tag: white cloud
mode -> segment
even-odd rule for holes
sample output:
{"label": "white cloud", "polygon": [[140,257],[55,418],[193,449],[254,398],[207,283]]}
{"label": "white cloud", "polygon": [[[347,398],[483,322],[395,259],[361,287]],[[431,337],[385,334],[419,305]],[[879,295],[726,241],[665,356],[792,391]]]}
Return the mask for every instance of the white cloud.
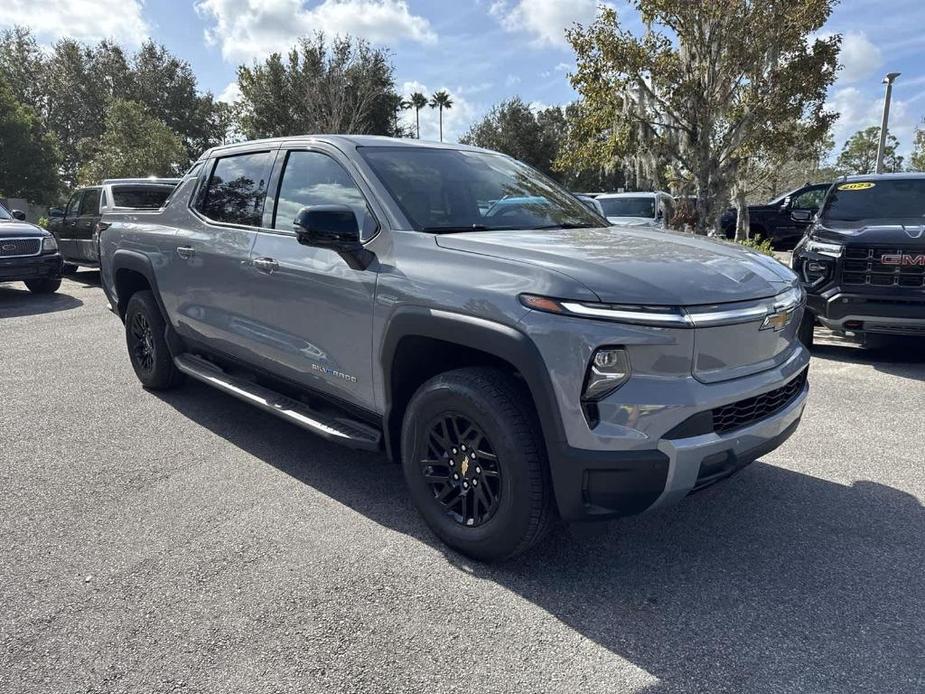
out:
{"label": "white cloud", "polygon": [[232,81],[226,86],[217,98],[217,101],[232,104],[238,101],[241,97],[241,91],[237,81]]}
{"label": "white cloud", "polygon": [[[872,126],[879,127],[881,121],[883,104],[883,93],[873,96],[864,93],[856,87],[849,86],[837,89],[831,94],[826,104],[826,109],[841,113],[832,130],[835,145],[834,157],[840,152],[845,143],[855,132]],[[907,101],[894,98],[891,103],[889,130],[900,142],[899,151],[905,156],[911,151],[917,117]]]}
{"label": "white cloud", "polygon": [[[484,112],[483,107],[468,100],[465,95],[472,92],[464,87],[451,88],[444,86],[430,88],[419,81],[405,81],[400,89],[405,98],[414,92],[421,92],[429,98],[434,92],[442,90],[449,92],[453,103],[452,108],[443,112],[444,142],[456,142]],[[437,109],[432,109],[428,106],[420,111],[421,140],[439,141],[439,115]],[[415,123],[415,111],[411,109],[402,112],[401,117],[402,122],[413,129]]]}
{"label": "white cloud", "polygon": [[584,24],[590,23],[597,15],[599,0],[522,0],[498,0],[491,5],[489,13],[498,19],[504,29],[510,32],[526,32],[532,35],[536,45],[566,47],[565,29],[577,22]]}
{"label": "white cloud", "polygon": [[149,27],[142,15],[142,3],[138,0],[5,0],[3,9],[0,13],[0,26],[24,25],[30,28],[40,37],[55,39],[65,37],[91,42],[107,38],[128,46],[138,46],[149,36]]}
{"label": "white cloud", "polygon": [[515,86],[521,82],[521,78],[519,76],[512,74],[508,74],[505,81],[505,86],[510,87]]}
{"label": "white cloud", "polygon": [[437,37],[428,20],[411,12],[406,0],[326,0],[310,8],[301,0],[200,0],[196,6],[198,13],[214,24],[206,32],[207,41],[220,44],[224,59],[232,61],[262,58],[272,52],[286,52],[298,37],[320,31],[333,35],[349,34],[376,43],[393,44],[404,39],[424,44],[433,44]]}
{"label": "white cloud", "polygon": [[883,58],[880,48],[870,41],[864,32],[848,32],[843,35],[842,45],[839,58],[843,69],[839,72],[839,81],[846,84],[858,81],[867,77],[876,71],[883,63]]}

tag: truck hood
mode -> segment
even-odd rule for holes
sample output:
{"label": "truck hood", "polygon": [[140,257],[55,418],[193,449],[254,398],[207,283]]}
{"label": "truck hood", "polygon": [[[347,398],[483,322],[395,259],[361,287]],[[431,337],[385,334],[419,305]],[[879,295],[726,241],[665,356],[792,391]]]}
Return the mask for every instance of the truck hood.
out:
{"label": "truck hood", "polygon": [[25,222],[17,221],[6,221],[0,220],[0,238],[9,237],[43,237],[50,234],[40,227]]}
{"label": "truck hood", "polygon": [[436,243],[442,247],[541,267],[567,275],[593,291],[602,302],[660,305],[699,305],[756,299],[775,295],[790,286],[796,278],[787,267],[774,259],[725,242],[660,230],[628,228],[617,231],[611,228],[583,229],[468,232],[436,237]]}
{"label": "truck hood", "polygon": [[831,220],[820,220],[813,229],[811,235],[821,240],[829,240],[846,245],[895,245],[899,247],[925,247],[925,219],[919,217],[904,219],[868,219],[847,221]]}

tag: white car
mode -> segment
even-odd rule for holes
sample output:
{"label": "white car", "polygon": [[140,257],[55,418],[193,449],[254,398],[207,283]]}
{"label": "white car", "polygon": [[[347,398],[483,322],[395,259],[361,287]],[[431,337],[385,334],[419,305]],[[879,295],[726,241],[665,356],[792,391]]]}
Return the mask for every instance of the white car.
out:
{"label": "white car", "polygon": [[660,228],[666,228],[673,214],[674,206],[674,199],[670,194],[663,192],[636,192],[634,193],[619,193],[598,195],[595,199],[601,206],[608,221],[614,226],[654,226]]}

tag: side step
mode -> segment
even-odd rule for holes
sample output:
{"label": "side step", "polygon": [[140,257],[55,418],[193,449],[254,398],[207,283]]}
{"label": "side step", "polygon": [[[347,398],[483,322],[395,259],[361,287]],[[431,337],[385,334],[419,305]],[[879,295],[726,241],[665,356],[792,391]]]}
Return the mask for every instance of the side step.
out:
{"label": "side step", "polygon": [[303,403],[278,392],[227,373],[219,367],[196,355],[185,353],[174,358],[175,365],[181,372],[295,424],[324,438],[354,448],[366,450],[379,450],[382,433],[372,427],[357,421],[316,412]]}

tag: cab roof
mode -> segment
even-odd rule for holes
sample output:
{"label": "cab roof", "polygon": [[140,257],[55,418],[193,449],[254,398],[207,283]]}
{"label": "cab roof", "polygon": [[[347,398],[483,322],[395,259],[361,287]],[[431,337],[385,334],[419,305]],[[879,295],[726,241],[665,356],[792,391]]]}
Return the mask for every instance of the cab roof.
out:
{"label": "cab roof", "polygon": [[486,149],[457,143],[442,143],[433,141],[370,135],[306,134],[284,137],[267,138],[217,146],[204,153],[199,159],[203,159],[216,154],[258,148],[262,146],[274,147],[314,142],[326,143],[342,149],[347,149],[361,147],[399,147],[474,151],[496,153]]}

